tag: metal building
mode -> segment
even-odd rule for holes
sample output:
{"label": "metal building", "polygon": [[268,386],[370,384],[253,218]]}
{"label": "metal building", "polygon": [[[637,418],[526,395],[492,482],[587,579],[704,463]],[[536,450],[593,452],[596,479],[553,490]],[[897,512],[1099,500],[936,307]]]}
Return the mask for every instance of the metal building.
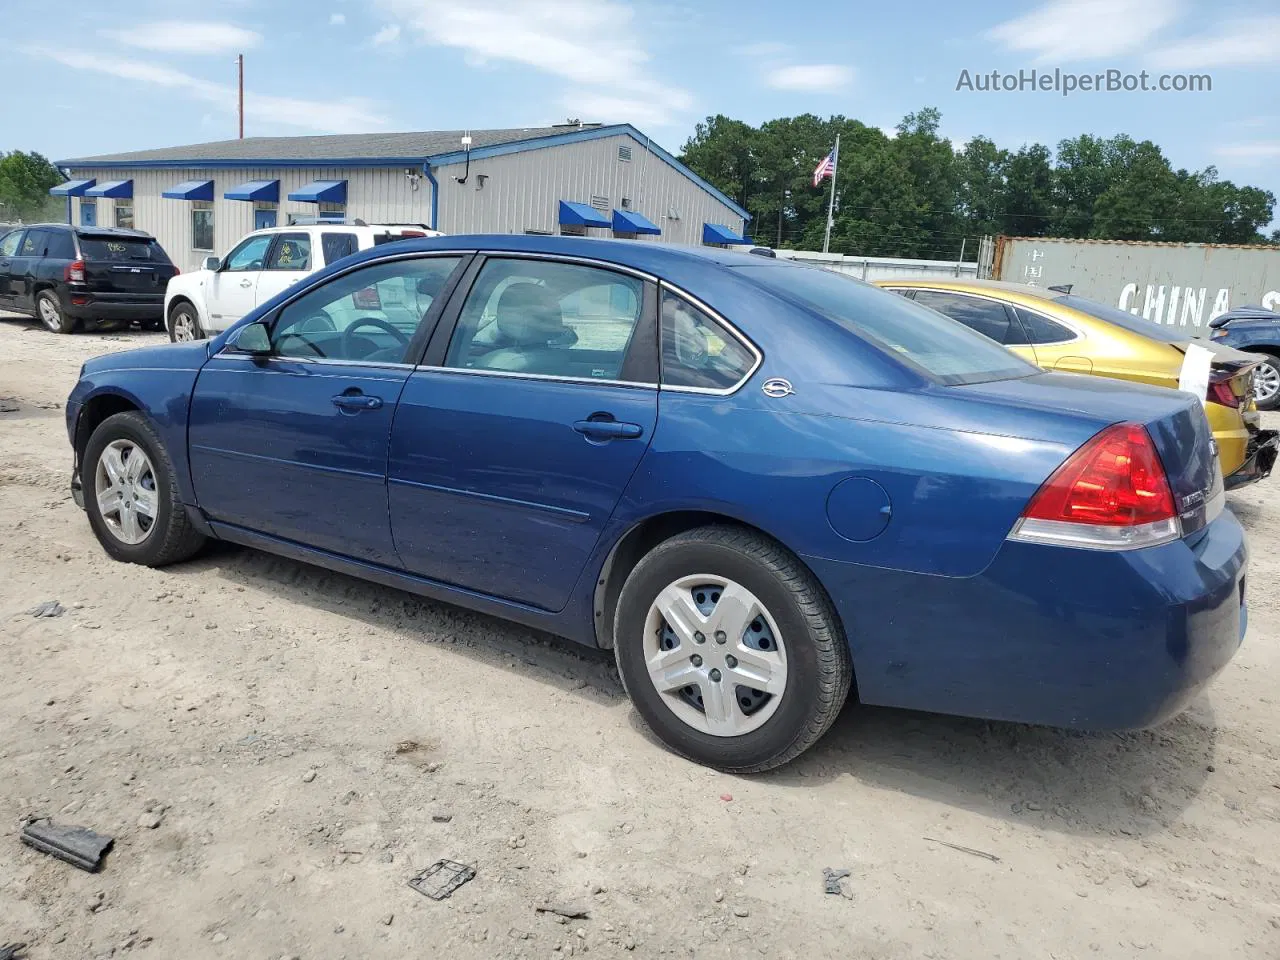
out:
{"label": "metal building", "polygon": [[70,180],[50,192],[67,198],[68,222],[137,228],[154,234],[180,269],[193,269],[210,254],[223,255],[246,233],[263,227],[287,225],[298,218],[361,219],[370,223],[420,223],[447,233],[579,233],[688,244],[742,244],[748,213],[631,125],[572,125],[539,128],[297,137],[262,137],[59,161]]}

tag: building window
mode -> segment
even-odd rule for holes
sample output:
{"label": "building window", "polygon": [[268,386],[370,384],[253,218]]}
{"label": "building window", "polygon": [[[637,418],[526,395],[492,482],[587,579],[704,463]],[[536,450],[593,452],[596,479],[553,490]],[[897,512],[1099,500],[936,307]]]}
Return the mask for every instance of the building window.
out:
{"label": "building window", "polygon": [[628,145],[619,145],[618,150],[618,160],[622,162],[630,162],[632,158],[632,148]]}
{"label": "building window", "polygon": [[132,202],[126,202],[116,201],[115,206],[115,224],[117,228],[126,229],[134,229],[134,214]]}
{"label": "building window", "polygon": [[95,200],[81,198],[80,203],[80,225],[85,226],[97,226],[96,204]]}
{"label": "building window", "polygon": [[192,249],[202,251],[214,251],[214,212],[211,204],[204,204],[196,203],[193,207],[191,213],[192,235]]}

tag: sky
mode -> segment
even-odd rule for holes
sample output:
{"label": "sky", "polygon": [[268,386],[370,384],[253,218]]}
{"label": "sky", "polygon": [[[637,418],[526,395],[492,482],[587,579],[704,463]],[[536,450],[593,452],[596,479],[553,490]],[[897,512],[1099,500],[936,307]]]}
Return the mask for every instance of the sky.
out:
{"label": "sky", "polygon": [[[1280,192],[1280,6],[1273,0],[1028,0],[957,4],[952,0],[792,5],[766,0],[205,0],[0,0],[11,95],[0,99],[0,150],[35,150],[53,159],[234,138],[236,134],[236,53],[246,58],[246,136],[534,126],[573,120],[630,123],[676,153],[703,117],[719,113],[755,124],[777,116],[841,114],[890,131],[906,113],[930,105],[942,111],[942,133],[958,145],[979,133],[1008,148],[1086,133],[1154,140],[1177,168],[1217,167],[1222,177]],[[1019,91],[960,89],[965,70],[974,89],[993,71],[1015,75],[1035,69],[1042,74],[1148,73],[1153,86],[1162,75],[1209,74],[1210,91]]]}

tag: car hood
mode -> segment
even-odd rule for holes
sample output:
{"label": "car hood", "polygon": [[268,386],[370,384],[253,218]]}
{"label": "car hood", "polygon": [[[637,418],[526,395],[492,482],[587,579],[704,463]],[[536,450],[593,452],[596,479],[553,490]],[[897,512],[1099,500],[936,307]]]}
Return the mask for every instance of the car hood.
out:
{"label": "car hood", "polygon": [[102,355],[90,359],[83,366],[82,375],[122,370],[143,369],[194,370],[201,368],[208,357],[208,341],[181,342],[141,348]]}

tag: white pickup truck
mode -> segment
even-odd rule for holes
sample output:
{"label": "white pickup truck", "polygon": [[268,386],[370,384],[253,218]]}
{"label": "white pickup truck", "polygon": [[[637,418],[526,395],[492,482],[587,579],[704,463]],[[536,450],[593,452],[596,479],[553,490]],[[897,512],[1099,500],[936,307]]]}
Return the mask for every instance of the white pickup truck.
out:
{"label": "white pickup truck", "polygon": [[171,341],[198,340],[223,331],[259,305],[305,277],[342,258],[380,244],[408,238],[441,235],[423,226],[410,224],[367,224],[357,221],[353,223],[320,223],[270,228],[249,233],[222,258],[208,257],[200,270],[173,277],[167,285],[163,311]]}

